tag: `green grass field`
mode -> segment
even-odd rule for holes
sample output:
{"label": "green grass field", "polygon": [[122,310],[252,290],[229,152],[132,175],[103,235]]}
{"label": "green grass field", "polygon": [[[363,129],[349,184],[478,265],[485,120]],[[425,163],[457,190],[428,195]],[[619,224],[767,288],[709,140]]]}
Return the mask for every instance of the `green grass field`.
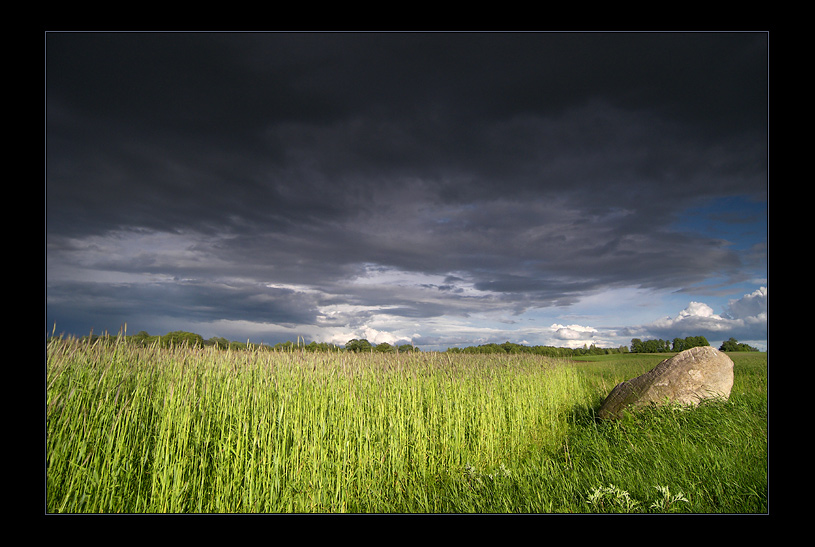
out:
{"label": "green grass field", "polygon": [[615,384],[651,369],[667,354],[615,354],[570,361],[531,355],[457,355],[430,352],[403,354],[316,353],[143,348],[119,342],[87,344],[73,340],[56,340],[48,343],[46,386],[46,512],[51,513],[235,513],[595,513],[600,512],[767,513],[767,353],[731,353],[736,365],[735,385],[729,402],[705,404],[690,412],[667,409],[643,411],[616,422],[598,422],[593,414]]}

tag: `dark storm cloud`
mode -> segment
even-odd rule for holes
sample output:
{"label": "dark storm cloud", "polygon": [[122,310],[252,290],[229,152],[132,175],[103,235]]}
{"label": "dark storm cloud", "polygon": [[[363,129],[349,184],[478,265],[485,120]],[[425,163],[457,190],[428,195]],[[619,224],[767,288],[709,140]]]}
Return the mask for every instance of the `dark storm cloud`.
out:
{"label": "dark storm cloud", "polygon": [[[87,316],[83,318],[93,324],[93,315],[109,318],[112,328],[128,323],[147,326],[161,318],[173,318],[180,324],[186,322],[206,322],[215,318],[227,321],[242,321],[283,325],[306,324],[313,323],[317,314],[314,300],[292,290],[277,289],[255,284],[231,285],[195,280],[174,280],[170,282],[148,284],[140,283],[100,283],[68,282],[56,285],[48,292],[50,312],[56,317],[70,317],[79,312]],[[86,311],[92,301],[92,312]]]}
{"label": "dark storm cloud", "polygon": [[[720,239],[670,229],[687,207],[734,195],[766,201],[767,35],[760,33],[293,33],[47,33],[46,38],[46,228],[50,294],[67,294],[56,273],[75,266],[81,254],[83,267],[127,274],[154,274],[201,281],[149,288],[132,286],[132,310],[156,298],[182,313],[278,323],[313,321],[319,306],[333,299],[367,305],[389,301],[393,315],[412,317],[440,315],[445,304],[397,287],[378,295],[348,284],[372,264],[403,271],[457,277],[432,294],[462,297],[463,283],[484,293],[489,302],[511,302],[515,307],[565,305],[602,286],[685,287],[712,275],[737,277],[745,260]],[[186,241],[187,262],[148,247],[133,253],[89,253],[84,240],[129,234],[173,234]],[[286,294],[268,290],[267,283],[308,285],[318,290],[295,307]],[[247,283],[227,291],[225,279]],[[71,287],[83,295],[91,286]]]}
{"label": "dark storm cloud", "polygon": [[[411,179],[421,180],[420,196],[470,200],[518,194],[561,192],[572,186],[589,200],[608,188],[624,190],[603,196],[659,198],[671,183],[718,169],[747,169],[742,159],[727,165],[731,147],[763,146],[743,139],[764,135],[766,66],[744,55],[761,53],[761,34],[361,34],[56,34],[48,34],[47,83],[49,175],[56,182],[48,188],[64,207],[95,218],[109,216],[108,224],[139,223],[164,229],[173,226],[230,225],[229,214],[270,223],[278,216],[300,218],[313,207],[320,207],[315,216],[330,217],[375,198]],[[76,229],[83,224],[72,220],[59,226]],[[50,217],[57,224],[62,216],[55,211]]]}

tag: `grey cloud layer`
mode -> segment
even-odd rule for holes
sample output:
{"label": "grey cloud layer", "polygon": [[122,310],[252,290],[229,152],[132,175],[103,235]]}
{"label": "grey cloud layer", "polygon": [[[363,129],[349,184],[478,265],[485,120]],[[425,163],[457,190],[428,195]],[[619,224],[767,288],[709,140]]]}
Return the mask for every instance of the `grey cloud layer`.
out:
{"label": "grey cloud layer", "polygon": [[[393,303],[392,314],[429,318],[451,309],[463,315],[492,301],[515,309],[566,304],[595,289],[620,286],[685,287],[711,276],[738,278],[746,260],[720,240],[670,230],[671,223],[688,206],[731,194],[766,200],[766,36],[761,34],[126,34],[47,34],[46,86],[47,136],[46,230],[52,301],[62,294],[104,290],[97,286],[61,286],[57,273],[85,255],[88,267],[135,274],[148,272],[192,281],[145,288],[133,283],[133,309],[156,299],[177,310],[215,319],[238,318],[283,323],[314,322],[325,302]],[[394,286],[377,294],[348,283],[367,263],[414,273],[457,276],[483,296],[463,298],[458,284],[424,290]],[[68,249],[83,240],[129,233],[166,233],[185,243],[185,254],[147,248],[95,258]],[[297,284],[319,292],[296,295],[269,289],[267,283]]]}

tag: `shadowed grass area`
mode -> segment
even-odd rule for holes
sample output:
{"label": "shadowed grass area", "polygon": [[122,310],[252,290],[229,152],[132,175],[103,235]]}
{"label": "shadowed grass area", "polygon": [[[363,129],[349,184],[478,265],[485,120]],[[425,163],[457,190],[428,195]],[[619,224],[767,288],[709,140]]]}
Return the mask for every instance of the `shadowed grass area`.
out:
{"label": "shadowed grass area", "polygon": [[[120,342],[87,344],[72,340],[53,340],[47,349],[47,512],[198,512],[332,512],[395,513],[667,511],[710,512],[766,512],[766,354],[751,362],[736,360],[736,384],[730,401],[689,412],[670,410],[648,411],[616,423],[598,423],[592,414],[615,384],[655,366],[664,356],[575,363],[532,355],[499,355],[300,353],[140,348]],[[622,504],[623,492],[636,503]]]}

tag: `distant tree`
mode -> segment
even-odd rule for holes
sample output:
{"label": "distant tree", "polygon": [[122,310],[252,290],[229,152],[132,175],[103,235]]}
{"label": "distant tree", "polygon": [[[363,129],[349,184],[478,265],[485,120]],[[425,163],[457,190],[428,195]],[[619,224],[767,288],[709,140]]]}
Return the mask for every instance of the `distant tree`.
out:
{"label": "distant tree", "polygon": [[213,337],[206,341],[206,344],[214,346],[218,349],[224,350],[229,348],[230,344],[229,340],[225,338],[221,337]]}
{"label": "distant tree", "polygon": [[339,348],[333,344],[328,344],[330,343],[312,341],[308,344],[300,347],[303,347],[305,351],[312,352],[324,352],[335,351]]}
{"label": "distant tree", "polygon": [[390,344],[388,343],[380,343],[375,346],[375,350],[378,352],[382,353],[386,353],[395,352],[396,348]]}
{"label": "distant tree", "polygon": [[133,342],[139,345],[146,346],[153,342],[156,337],[152,337],[145,331],[139,331],[138,333],[130,337]]}
{"label": "distant tree", "polygon": [[348,351],[357,352],[371,352],[373,347],[367,339],[353,339],[348,341],[345,345],[345,349]]}
{"label": "distant tree", "polygon": [[489,343],[480,345],[476,348],[476,352],[483,354],[503,353],[504,349],[496,343]]}
{"label": "distant tree", "polygon": [[631,352],[638,353],[649,353],[678,352],[686,350],[693,347],[707,346],[711,345],[704,336],[691,336],[684,338],[674,338],[673,341],[659,339],[642,341],[641,339],[632,339],[630,348]]}
{"label": "distant tree", "polygon": [[704,347],[710,345],[707,339],[703,336],[692,336],[685,339],[686,349],[693,347]]}
{"label": "distant tree", "polygon": [[738,351],[738,342],[735,338],[731,337],[726,341],[723,342],[719,349],[721,351]]}
{"label": "distant tree", "polygon": [[703,336],[690,336],[683,339],[679,338],[675,338],[673,341],[672,351],[677,352],[683,351],[695,347],[702,347],[710,345],[707,339]]}
{"label": "distant tree", "polygon": [[168,333],[164,336],[161,337],[161,344],[164,346],[174,346],[187,345],[191,347],[203,347],[204,343],[203,337],[194,333],[182,331],[174,331]]}
{"label": "distant tree", "polygon": [[511,354],[515,354],[522,353],[524,347],[518,344],[507,341],[500,346],[506,353]]}
{"label": "distant tree", "polygon": [[739,343],[736,339],[731,337],[727,341],[723,342],[719,349],[720,351],[731,352],[758,351],[758,349],[743,343]]}

